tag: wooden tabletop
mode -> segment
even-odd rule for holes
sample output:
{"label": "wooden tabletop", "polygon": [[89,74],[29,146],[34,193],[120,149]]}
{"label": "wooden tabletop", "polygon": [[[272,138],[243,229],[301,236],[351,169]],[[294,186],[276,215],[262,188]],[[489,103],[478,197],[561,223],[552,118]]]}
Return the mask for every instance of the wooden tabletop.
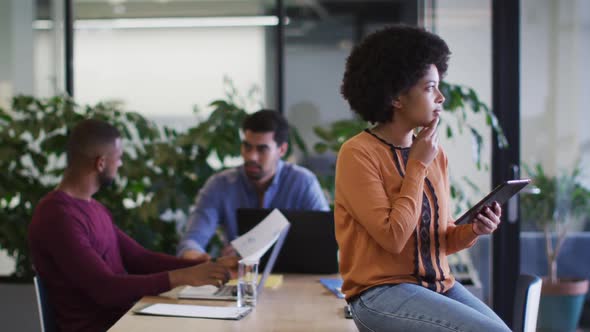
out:
{"label": "wooden tabletop", "polygon": [[140,301],[115,324],[109,331],[117,332],[172,331],[247,331],[251,332],[258,331],[358,331],[352,319],[345,319],[343,309],[346,304],[344,300],[338,298],[322,286],[319,282],[320,277],[337,277],[335,276],[300,275],[285,275],[283,284],[276,289],[264,289],[258,300],[257,305],[249,315],[238,321],[174,317],[149,316],[132,314],[134,310],[145,306],[151,303],[179,303],[222,306],[235,306],[235,301],[217,301],[181,300],[164,297],[145,297]]}

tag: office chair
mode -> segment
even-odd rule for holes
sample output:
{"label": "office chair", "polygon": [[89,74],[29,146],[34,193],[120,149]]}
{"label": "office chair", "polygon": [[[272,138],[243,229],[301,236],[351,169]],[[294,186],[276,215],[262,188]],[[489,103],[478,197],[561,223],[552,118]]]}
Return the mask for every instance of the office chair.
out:
{"label": "office chair", "polygon": [[520,275],[517,281],[514,308],[513,314],[514,318],[513,332],[535,332],[536,328],[539,305],[540,301],[542,281],[539,277],[528,275]]}
{"label": "office chair", "polygon": [[35,289],[37,297],[37,302],[40,321],[41,332],[57,332],[58,330],[54,312],[52,307],[47,300],[47,296],[46,291],[44,284],[38,276],[34,276],[34,281]]}

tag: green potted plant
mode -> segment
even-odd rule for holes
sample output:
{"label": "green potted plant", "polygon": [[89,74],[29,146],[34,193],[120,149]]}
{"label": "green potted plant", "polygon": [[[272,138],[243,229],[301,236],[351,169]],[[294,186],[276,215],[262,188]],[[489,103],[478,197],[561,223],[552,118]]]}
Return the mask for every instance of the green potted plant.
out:
{"label": "green potted plant", "polygon": [[544,237],[547,266],[547,277],[543,279],[542,294],[539,311],[538,327],[539,331],[576,331],[589,283],[586,279],[567,277],[559,277],[558,272],[558,259],[570,229],[575,224],[584,220],[590,216],[590,191],[580,183],[580,170],[577,166],[569,172],[562,172],[556,176],[548,175],[539,163],[533,168],[525,167],[526,172],[532,179],[534,185],[539,189],[537,194],[521,195],[521,208],[524,222],[533,223],[544,233]]}
{"label": "green potted plant", "polygon": [[[197,169],[196,157],[173,147],[176,133],[165,128],[160,128],[136,113],[123,111],[118,103],[101,103],[91,106],[81,107],[68,97],[61,96],[45,99],[38,99],[28,96],[16,96],[8,109],[0,109],[0,248],[8,253],[15,261],[15,269],[11,276],[0,277],[0,305],[8,315],[3,324],[24,330],[33,330],[37,323],[30,315],[36,313],[32,279],[33,271],[28,250],[27,231],[34,207],[45,194],[55,188],[61,177],[65,164],[65,144],[69,128],[85,117],[94,117],[108,121],[118,127],[125,139],[123,160],[125,164],[113,186],[101,191],[96,197],[109,208],[120,228],[140,242],[144,246],[157,251],[173,253],[177,242],[176,224],[161,214],[164,210],[192,203],[199,179],[193,176]],[[171,168],[163,160],[167,158],[177,160],[176,168]],[[189,188],[178,192],[174,186],[177,181],[184,184]],[[18,314],[26,311],[26,317]]]}
{"label": "green potted plant", "polygon": [[[38,99],[28,96],[18,96],[13,99],[11,110],[0,109],[0,247],[16,260],[16,269],[12,278],[30,280],[33,274],[27,243],[27,230],[34,208],[39,200],[56,186],[65,167],[65,144],[69,129],[83,118],[92,117],[108,121],[118,127],[126,141],[122,168],[114,186],[98,193],[97,198],[107,206],[113,214],[114,219],[122,229],[148,248],[158,251],[172,253],[176,244],[176,232],[174,223],[160,218],[165,208],[177,208],[180,201],[188,205],[194,194],[194,190],[175,191],[173,184],[179,182],[189,186],[195,182],[191,176],[193,158],[171,147],[177,134],[170,130],[163,130],[137,113],[122,111],[118,103],[100,103],[94,106],[80,107],[71,98],[59,96],[47,99]],[[172,169],[165,163],[172,155],[176,156],[177,164],[186,163],[186,167]]]}
{"label": "green potted plant", "polygon": [[[232,166],[225,161],[240,156],[240,132],[241,122],[247,114],[245,108],[246,98],[254,98],[252,91],[247,97],[240,97],[231,81],[225,78],[226,96],[210,103],[211,112],[208,117],[199,122],[200,111],[196,110],[195,125],[182,132],[163,126],[158,125],[135,112],[125,111],[119,102],[105,102],[90,106],[80,106],[67,96],[39,99],[29,96],[18,96],[13,99],[10,109],[0,109],[0,249],[5,250],[16,262],[16,270],[8,279],[30,282],[33,274],[27,243],[27,230],[34,208],[39,200],[57,185],[65,167],[65,146],[68,130],[83,118],[99,118],[115,125],[123,135],[124,143],[123,165],[113,186],[99,192],[95,197],[108,207],[119,227],[145,247],[160,252],[174,254],[178,239],[176,215],[187,215],[196,195],[209,176],[221,168]],[[294,127],[291,138],[293,145],[306,153],[306,148]],[[210,159],[218,159],[217,164]]]}

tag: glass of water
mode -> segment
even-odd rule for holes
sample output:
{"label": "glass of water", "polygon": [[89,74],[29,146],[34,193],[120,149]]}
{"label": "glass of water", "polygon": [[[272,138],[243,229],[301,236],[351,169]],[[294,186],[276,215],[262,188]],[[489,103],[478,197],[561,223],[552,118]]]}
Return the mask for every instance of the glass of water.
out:
{"label": "glass of water", "polygon": [[247,260],[243,259],[239,261],[238,268],[237,300],[237,306],[240,307],[249,306],[253,307],[256,305],[258,273],[259,260]]}

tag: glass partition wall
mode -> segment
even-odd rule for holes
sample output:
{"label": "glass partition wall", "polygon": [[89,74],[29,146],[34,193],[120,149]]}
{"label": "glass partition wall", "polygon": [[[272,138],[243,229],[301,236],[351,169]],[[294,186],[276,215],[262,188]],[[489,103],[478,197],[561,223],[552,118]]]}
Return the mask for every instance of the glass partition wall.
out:
{"label": "glass partition wall", "polygon": [[[447,43],[452,53],[447,74],[443,79],[447,83],[461,86],[465,89],[471,88],[481,102],[492,108],[492,12],[491,1],[451,0],[453,1],[423,1],[422,20],[425,28],[440,35]],[[448,156],[451,181],[455,187],[463,192],[463,198],[456,194],[451,211],[456,219],[470,206],[485,196],[491,189],[491,170],[492,132],[485,115],[480,112],[476,113],[466,104],[466,118],[458,121],[457,117],[448,112],[443,112],[440,132],[441,144]],[[491,263],[491,237],[485,235],[471,248],[450,257],[455,275],[464,285],[485,302],[491,305],[492,272]],[[464,126],[465,122],[481,135],[481,141],[475,140],[471,130]],[[478,143],[481,147],[479,167],[476,150]]]}
{"label": "glass partition wall", "polygon": [[274,100],[275,91],[267,88],[276,82],[271,52],[276,49],[276,31],[278,22],[274,1],[249,0],[245,1],[102,1],[74,0],[74,82],[76,99],[82,103],[94,103],[100,100],[111,99],[123,102],[127,109],[135,110],[161,123],[180,127],[195,121],[192,111],[195,106],[202,110],[201,117],[208,117],[207,105],[213,100],[225,97],[225,93],[232,87],[254,107],[260,104],[267,105]]}
{"label": "glass partition wall", "polygon": [[[334,121],[353,118],[347,103],[340,94],[340,86],[344,70],[346,58],[355,44],[367,34],[388,24],[401,23],[417,25],[419,14],[417,1],[367,0],[324,0],[322,1],[286,1],[286,12],[289,22],[285,27],[285,72],[285,114],[290,122],[298,128],[310,148],[319,140],[312,130],[314,126],[327,126]],[[324,168],[333,164],[334,155],[329,153],[311,157],[310,166]]]}
{"label": "glass partition wall", "polygon": [[[306,142],[313,145],[315,137],[312,132],[312,126],[351,116],[339,94],[339,84],[343,71],[345,58],[354,43],[367,33],[385,24],[400,22],[416,25],[418,15],[417,2],[382,0],[361,1],[339,0],[282,1],[268,0],[169,1],[153,0],[132,1],[116,0],[73,0],[74,23],[74,83],[76,99],[83,103],[91,103],[108,98],[122,101],[130,108],[165,123],[172,121],[180,125],[190,116],[194,105],[206,110],[203,116],[207,116],[206,105],[214,99],[223,97],[228,87],[227,80],[232,82],[238,94],[245,97],[254,91],[249,100],[253,109],[260,104],[272,108],[278,108],[300,129]],[[280,46],[278,38],[278,12],[284,13]],[[283,87],[280,97],[276,87]]]}
{"label": "glass partition wall", "polygon": [[[590,113],[587,109],[590,101],[587,87],[590,83],[590,68],[586,63],[590,55],[590,3],[582,1],[521,0],[521,56],[520,60],[521,74],[521,157],[524,175],[533,178],[536,187],[526,193],[521,200],[523,220],[521,236],[521,251],[527,254],[521,256],[521,272],[543,276],[583,279],[590,279],[590,267],[588,256],[590,249],[590,131],[586,128],[590,122]],[[586,297],[584,313],[579,327],[590,328],[590,311]],[[542,310],[538,322],[548,328],[547,316],[555,322],[557,318]],[[563,302],[560,309],[566,308],[567,304]],[[542,301],[542,308],[550,303]],[[565,311],[560,316],[567,316]]]}

